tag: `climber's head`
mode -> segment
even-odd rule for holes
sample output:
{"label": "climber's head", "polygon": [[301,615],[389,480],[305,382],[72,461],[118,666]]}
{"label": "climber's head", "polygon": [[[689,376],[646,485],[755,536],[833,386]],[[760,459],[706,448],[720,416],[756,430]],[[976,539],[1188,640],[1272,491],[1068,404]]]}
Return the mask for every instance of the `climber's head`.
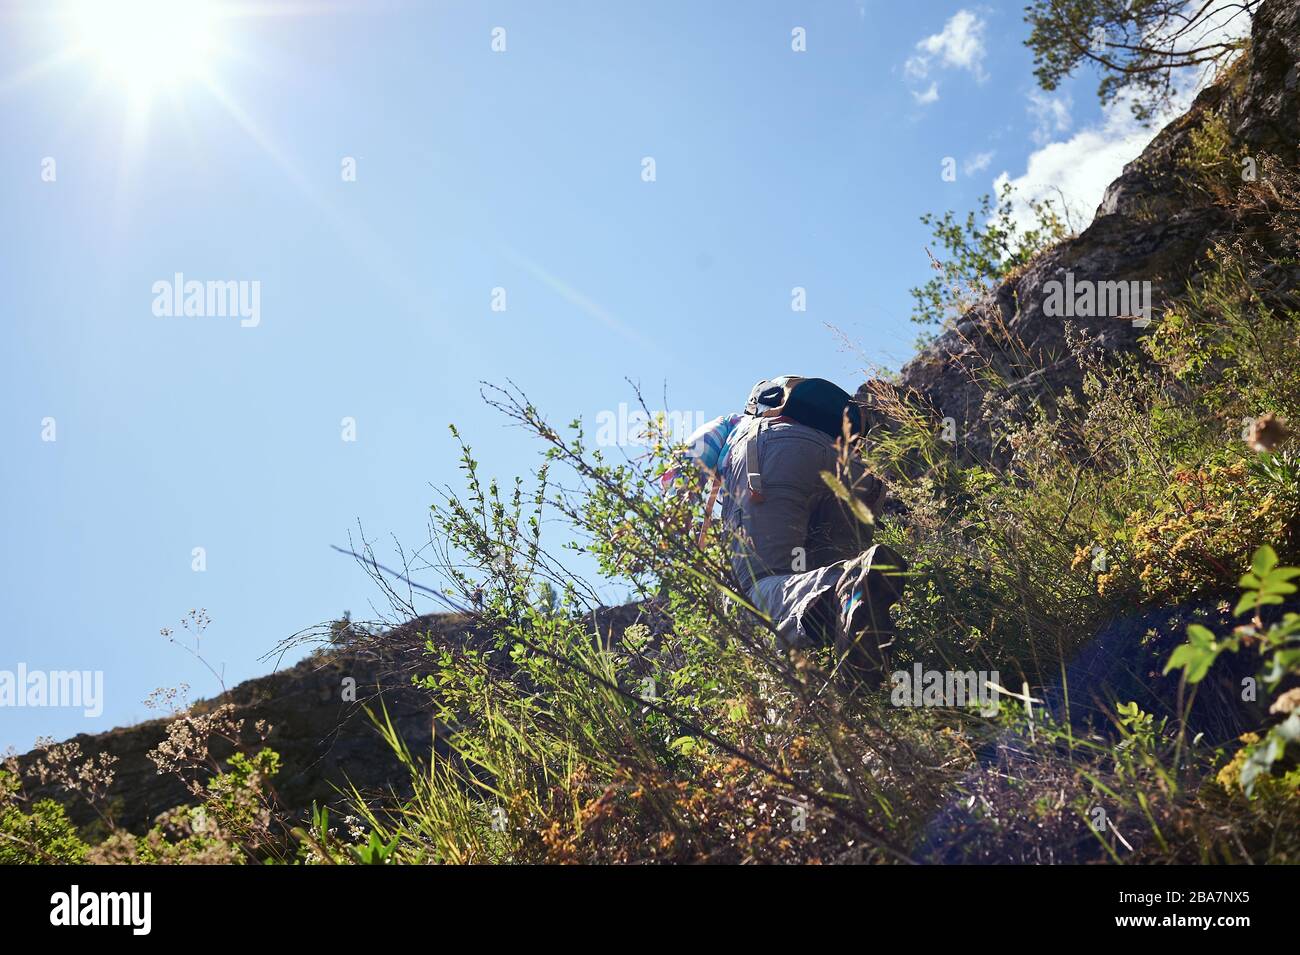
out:
{"label": "climber's head", "polygon": [[822,431],[838,439],[844,435],[846,419],[851,437],[860,437],[864,429],[865,417],[862,409],[849,394],[828,380],[787,375],[758,382],[751,391],[745,410],[746,414],[762,417],[786,417]]}

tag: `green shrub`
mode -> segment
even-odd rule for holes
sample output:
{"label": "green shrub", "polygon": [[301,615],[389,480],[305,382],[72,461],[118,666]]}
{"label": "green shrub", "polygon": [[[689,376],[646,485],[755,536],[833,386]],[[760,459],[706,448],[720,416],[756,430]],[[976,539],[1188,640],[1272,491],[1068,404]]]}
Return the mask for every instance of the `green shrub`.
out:
{"label": "green shrub", "polygon": [[65,809],[52,799],[42,799],[32,804],[28,812],[23,812],[15,799],[17,784],[13,774],[6,770],[0,770],[0,865],[47,864],[80,864],[85,858],[88,848],[78,835],[75,827],[67,817]]}

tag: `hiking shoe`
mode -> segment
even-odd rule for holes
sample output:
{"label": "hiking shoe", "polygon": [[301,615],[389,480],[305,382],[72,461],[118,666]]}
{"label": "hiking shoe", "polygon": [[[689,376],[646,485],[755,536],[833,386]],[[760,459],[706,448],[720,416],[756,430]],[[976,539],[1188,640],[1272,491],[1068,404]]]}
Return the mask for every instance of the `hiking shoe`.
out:
{"label": "hiking shoe", "polygon": [[888,611],[900,598],[907,564],[900,555],[884,545],[875,545],[848,563],[835,592],[840,610],[835,643],[837,672],[850,690],[862,685],[878,685],[884,678],[895,631]]}

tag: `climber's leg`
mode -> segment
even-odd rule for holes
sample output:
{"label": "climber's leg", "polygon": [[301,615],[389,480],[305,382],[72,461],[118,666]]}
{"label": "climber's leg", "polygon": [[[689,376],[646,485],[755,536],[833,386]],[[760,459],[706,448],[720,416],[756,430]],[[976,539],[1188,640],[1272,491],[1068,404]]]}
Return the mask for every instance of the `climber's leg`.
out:
{"label": "climber's leg", "polygon": [[836,666],[847,687],[853,689],[861,685],[878,685],[885,678],[895,633],[889,610],[901,596],[907,564],[899,554],[879,543],[844,565],[835,593],[840,611],[835,640]]}

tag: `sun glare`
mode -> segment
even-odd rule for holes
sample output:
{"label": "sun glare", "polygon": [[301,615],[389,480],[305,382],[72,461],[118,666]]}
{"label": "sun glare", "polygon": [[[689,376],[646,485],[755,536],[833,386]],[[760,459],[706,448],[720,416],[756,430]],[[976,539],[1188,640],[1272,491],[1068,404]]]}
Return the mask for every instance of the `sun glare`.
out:
{"label": "sun glare", "polygon": [[111,77],[125,86],[132,94],[141,95],[204,75],[218,52],[217,19],[212,0],[80,0],[71,9],[71,21],[77,44]]}

